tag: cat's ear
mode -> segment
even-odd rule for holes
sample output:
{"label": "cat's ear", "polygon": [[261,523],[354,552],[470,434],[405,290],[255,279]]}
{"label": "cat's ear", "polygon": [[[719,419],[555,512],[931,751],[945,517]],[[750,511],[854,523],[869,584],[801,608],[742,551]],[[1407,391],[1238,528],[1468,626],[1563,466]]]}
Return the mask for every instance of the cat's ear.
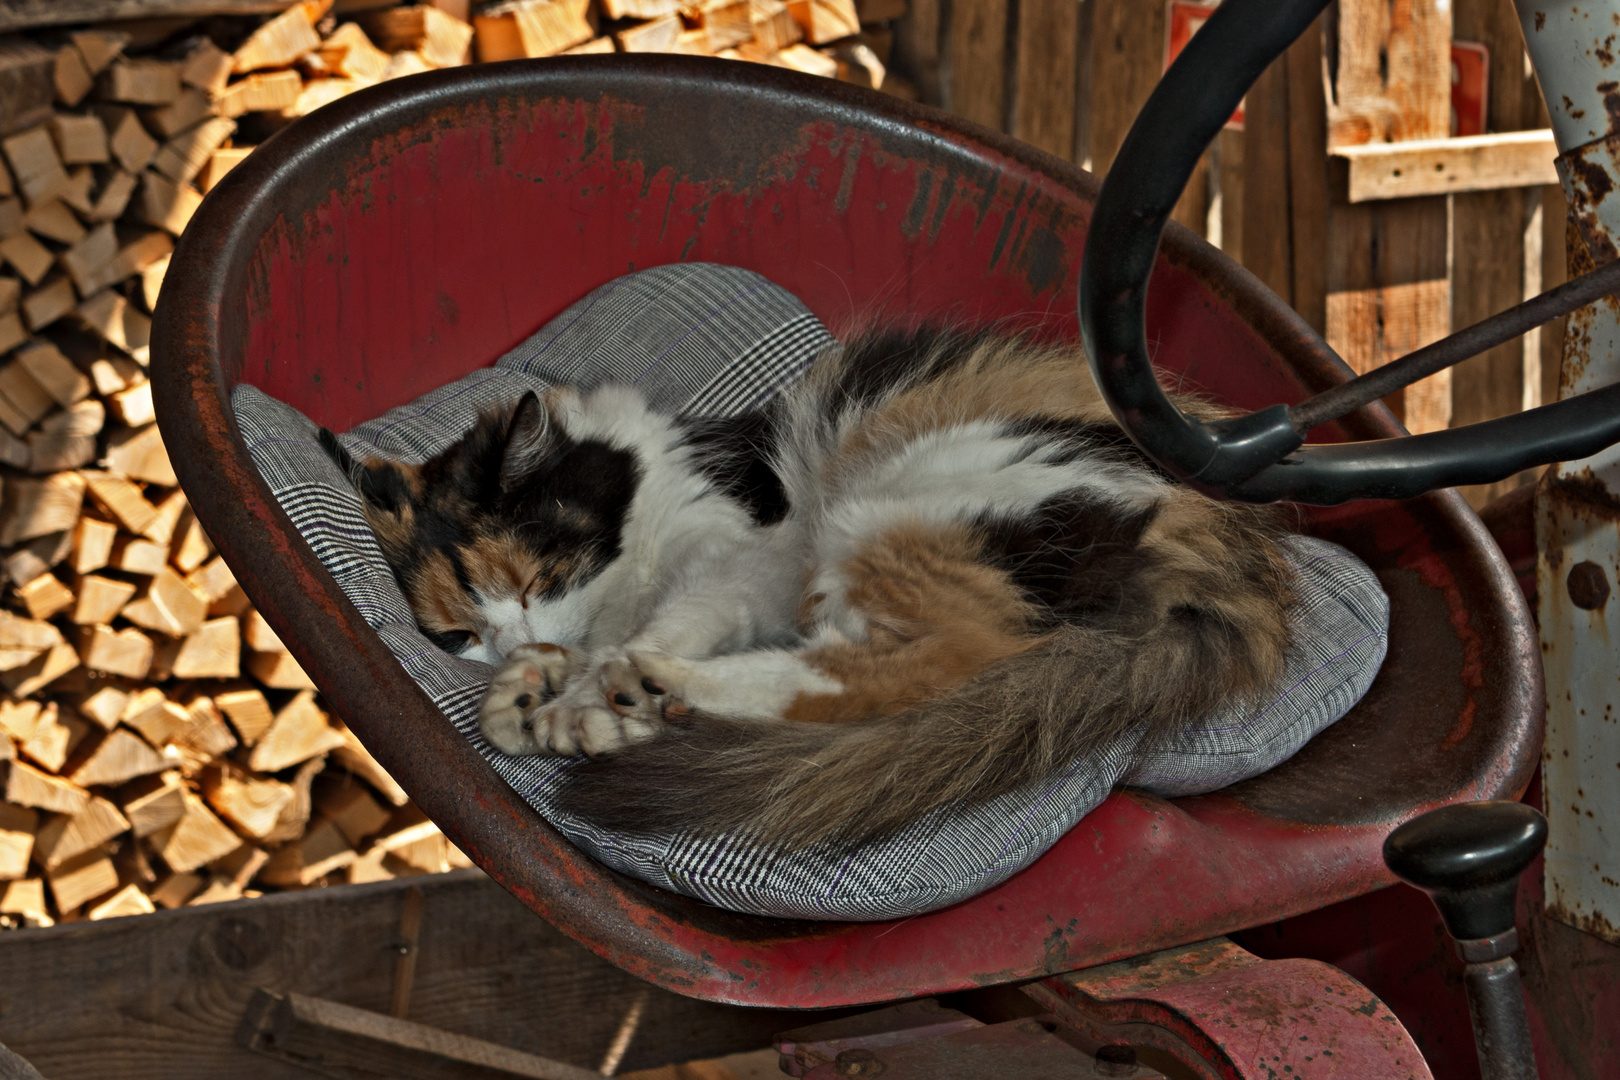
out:
{"label": "cat's ear", "polygon": [[348,452],[330,430],[322,428],[319,433],[318,440],[323,449],[344,472],[367,504],[392,514],[398,514],[402,506],[410,501],[410,485],[402,470],[394,464],[380,461],[364,465]]}
{"label": "cat's ear", "polygon": [[531,390],[519,401],[508,421],[499,474],[500,487],[503,492],[510,490],[527,478],[542,462],[550,442],[550,419],[538,395]]}

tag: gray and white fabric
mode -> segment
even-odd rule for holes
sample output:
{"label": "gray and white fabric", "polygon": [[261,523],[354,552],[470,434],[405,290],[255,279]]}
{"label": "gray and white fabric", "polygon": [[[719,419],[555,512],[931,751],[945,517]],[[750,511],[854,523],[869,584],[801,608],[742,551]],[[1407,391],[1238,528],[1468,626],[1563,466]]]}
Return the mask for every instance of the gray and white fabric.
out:
{"label": "gray and white fabric", "polygon": [[[315,426],[297,411],[244,384],[232,400],[247,447],[282,507],[357,608],[456,728],[540,814],[596,859],[624,873],[732,910],[767,915],[840,920],[887,920],[945,907],[998,884],[1034,861],[1120,784],[1172,797],[1210,791],[1273,768],[1350,709],[1370,686],[1387,648],[1388,601],[1373,573],[1347,550],[1304,536],[1286,542],[1300,581],[1294,645],[1279,693],[1260,708],[1214,715],[1166,748],[1147,754],[1130,738],[1035,785],[981,806],[942,813],[853,853],[804,852],[788,856],[730,837],[708,839],[668,832],[608,834],[556,811],[551,795],[573,760],[505,756],[484,743],[475,717],[491,668],[441,652],[424,638],[362,515],[358,497],[317,444]],[[698,414],[732,414],[760,404],[794,379],[834,338],[797,299],[753,272],[715,265],[679,264],[634,273],[598,288],[495,363],[356,428],[341,438],[354,454],[421,461],[452,443],[486,406],[561,382],[584,386],[612,380],[638,385],[661,407]]]}

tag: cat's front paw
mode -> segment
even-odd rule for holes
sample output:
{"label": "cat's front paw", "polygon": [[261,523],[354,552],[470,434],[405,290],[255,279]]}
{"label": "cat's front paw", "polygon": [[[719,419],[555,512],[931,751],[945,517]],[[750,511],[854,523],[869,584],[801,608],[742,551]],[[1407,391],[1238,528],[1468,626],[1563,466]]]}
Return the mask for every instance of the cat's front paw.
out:
{"label": "cat's front paw", "polygon": [[529,644],[514,649],[493,676],[480,710],[480,727],[486,739],[505,754],[530,755],[547,751],[543,737],[537,736],[538,726],[537,713],[560,694],[570,677],[577,672],[578,662],[570,651],[551,644]]}
{"label": "cat's front paw", "polygon": [[679,660],[660,654],[633,651],[627,657],[606,662],[600,667],[598,678],[607,707],[622,717],[650,724],[662,723],[666,718],[682,715],[689,711],[680,694]]}

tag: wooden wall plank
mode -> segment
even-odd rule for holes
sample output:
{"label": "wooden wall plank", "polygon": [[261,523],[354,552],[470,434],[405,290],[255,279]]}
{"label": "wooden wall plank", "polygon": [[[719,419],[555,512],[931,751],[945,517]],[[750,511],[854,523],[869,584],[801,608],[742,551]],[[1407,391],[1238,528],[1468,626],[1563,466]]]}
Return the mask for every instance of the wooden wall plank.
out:
{"label": "wooden wall plank", "polygon": [[1011,134],[1068,161],[1074,157],[1077,58],[1080,0],[1019,0],[1016,49],[1017,63]]}
{"label": "wooden wall plank", "polygon": [[905,72],[918,88],[919,96],[923,102],[937,106],[942,104],[941,68],[941,16],[942,0],[909,0],[906,14],[896,23],[894,47],[898,70]]}
{"label": "wooden wall plank", "polygon": [[1246,96],[1242,162],[1244,179],[1241,206],[1241,263],[1286,303],[1293,305],[1293,240],[1288,188],[1290,172],[1288,106],[1288,61],[1286,56],[1267,67]]}
{"label": "wooden wall plank", "polygon": [[1137,114],[1162,73],[1166,30],[1166,7],[1163,0],[1087,0],[1094,5],[1092,24],[1090,150],[1091,170],[1099,175],[1105,175]]}
{"label": "wooden wall plank", "polygon": [[945,31],[946,68],[942,82],[944,106],[956,115],[998,130],[1005,130],[1006,49],[1008,22],[1008,0],[951,0]]}
{"label": "wooden wall plank", "polygon": [[1283,58],[1287,71],[1288,144],[1288,200],[1294,249],[1292,269],[1292,306],[1319,334],[1325,332],[1328,271],[1324,261],[1328,247],[1329,214],[1327,145],[1328,135],[1327,106],[1322,78],[1323,21],[1320,17],[1290,48]]}
{"label": "wooden wall plank", "polygon": [[269,1080],[307,1080],[308,1072],[277,1064],[234,1045],[233,1035],[254,988],[303,993],[385,1013],[390,1008],[398,929],[405,890],[415,884],[424,894],[419,956],[408,1019],[595,1070],[632,1002],[647,992],[642,1019],[621,1067],[626,1071],[768,1046],[773,1035],[826,1015],[714,1005],[657,990],[597,958],[536,917],[481,873],[469,871],[368,885],[313,890],[142,916],[0,934],[0,1040],[54,1080],[216,1080],[224,1075]]}

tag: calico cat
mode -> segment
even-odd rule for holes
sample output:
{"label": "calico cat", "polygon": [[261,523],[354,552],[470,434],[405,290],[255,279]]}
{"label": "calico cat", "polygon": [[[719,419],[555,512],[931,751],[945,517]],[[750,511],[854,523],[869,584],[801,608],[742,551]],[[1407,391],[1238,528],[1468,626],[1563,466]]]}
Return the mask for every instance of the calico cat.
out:
{"label": "calico cat", "polygon": [[[1162,475],[1114,423],[1078,350],[992,334],[927,330],[875,334],[823,355],[796,386],[763,411],[719,421],[659,414],[627,386],[553,390],[485,414],[462,440],[421,466],[352,459],[327,431],[322,443],[355,481],[378,541],[426,635],[445,650],[498,665],[480,715],[483,735],[506,754],[588,754],[560,792],[561,809],[617,829],[745,830],[773,845],[853,844],[900,829],[941,806],[996,797],[1133,731],[1151,744],[1235,699],[1254,700],[1278,679],[1289,642],[1290,571],[1276,544],[1283,531],[1275,510],[1214,501]],[[1220,415],[1211,405],[1180,401],[1193,414]]]}

